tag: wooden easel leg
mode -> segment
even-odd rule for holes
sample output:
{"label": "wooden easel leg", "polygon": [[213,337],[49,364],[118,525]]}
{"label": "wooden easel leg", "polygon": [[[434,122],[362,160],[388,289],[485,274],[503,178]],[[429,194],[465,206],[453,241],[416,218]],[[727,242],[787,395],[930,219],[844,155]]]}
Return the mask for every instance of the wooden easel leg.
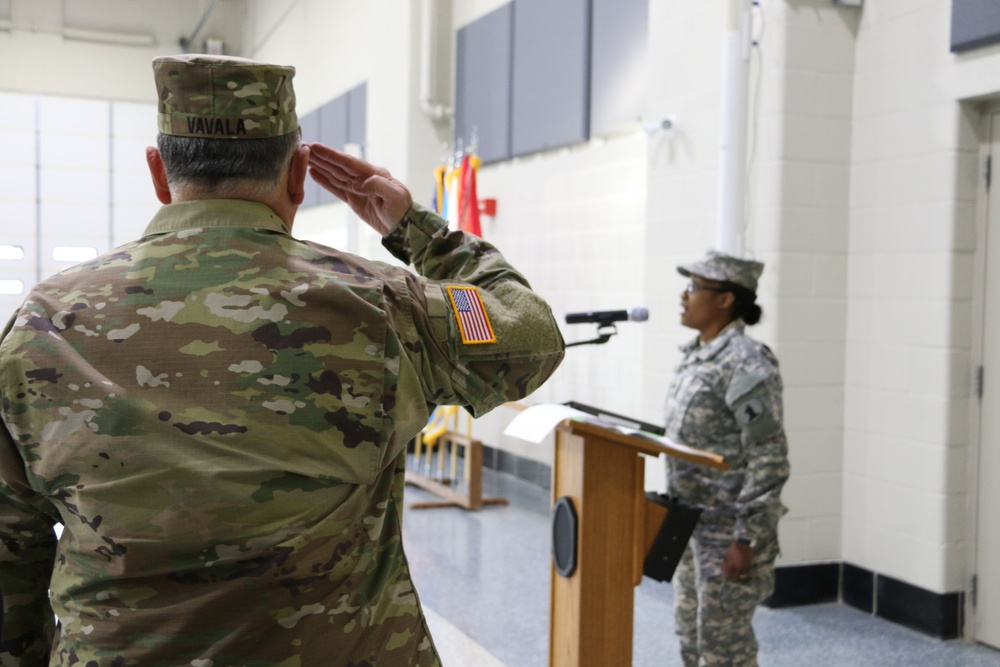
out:
{"label": "wooden easel leg", "polygon": [[[444,466],[443,459],[447,443],[451,446],[447,448],[452,454],[452,478],[434,479],[417,471],[406,470],[405,479],[407,484],[419,487],[441,497],[443,501],[420,501],[410,504],[411,509],[451,506],[459,506],[469,510],[479,510],[485,505],[507,505],[508,501],[501,497],[482,498],[482,443],[469,437],[451,433],[441,434],[437,442],[439,460],[438,469],[443,472]],[[457,482],[457,453],[459,444],[464,448],[465,456],[463,476],[469,481],[464,490],[459,490],[453,482]]]}

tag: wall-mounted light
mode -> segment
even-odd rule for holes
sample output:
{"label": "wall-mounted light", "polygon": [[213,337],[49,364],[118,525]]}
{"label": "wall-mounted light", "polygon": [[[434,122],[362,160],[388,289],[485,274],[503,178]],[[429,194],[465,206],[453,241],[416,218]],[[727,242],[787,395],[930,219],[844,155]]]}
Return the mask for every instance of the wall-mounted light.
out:
{"label": "wall-mounted light", "polygon": [[668,139],[672,139],[674,135],[676,127],[676,117],[673,115],[668,115],[657,121],[643,123],[643,129],[647,135],[652,136],[659,134],[665,135]]}

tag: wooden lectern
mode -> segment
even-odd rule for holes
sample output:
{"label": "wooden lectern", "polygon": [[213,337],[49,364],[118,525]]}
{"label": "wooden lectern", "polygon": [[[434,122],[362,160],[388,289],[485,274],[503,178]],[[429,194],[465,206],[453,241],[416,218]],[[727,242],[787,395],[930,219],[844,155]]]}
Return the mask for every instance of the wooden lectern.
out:
{"label": "wooden lectern", "polygon": [[575,561],[570,576],[559,573],[553,563],[551,578],[550,620],[550,667],[596,667],[627,666],[632,664],[634,587],[641,582],[645,557],[668,510],[646,499],[644,488],[644,459],[640,454],[655,456],[666,454],[718,469],[729,468],[722,457],[686,447],[673,448],[651,439],[628,434],[585,421],[565,420],[557,427],[552,487],[554,504],[571,504],[575,514]]}

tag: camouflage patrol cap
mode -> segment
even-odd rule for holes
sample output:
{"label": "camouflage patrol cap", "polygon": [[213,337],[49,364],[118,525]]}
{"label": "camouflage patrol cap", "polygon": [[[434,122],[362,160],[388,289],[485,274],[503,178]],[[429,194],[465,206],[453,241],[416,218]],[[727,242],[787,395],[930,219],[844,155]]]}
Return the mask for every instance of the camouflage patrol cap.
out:
{"label": "camouflage patrol cap", "polygon": [[160,57],[153,60],[153,68],[158,97],[158,128],[161,133],[176,136],[207,138],[265,138],[281,136],[295,131],[299,128],[295,108],[295,98],[292,81],[295,71],[293,67],[274,65],[233,57],[191,54]]}
{"label": "camouflage patrol cap", "polygon": [[677,271],[685,277],[693,275],[712,280],[729,282],[745,288],[756,293],[759,278],[764,268],[764,264],[757,261],[739,258],[714,250],[709,250],[703,258],[696,262],[678,266]]}

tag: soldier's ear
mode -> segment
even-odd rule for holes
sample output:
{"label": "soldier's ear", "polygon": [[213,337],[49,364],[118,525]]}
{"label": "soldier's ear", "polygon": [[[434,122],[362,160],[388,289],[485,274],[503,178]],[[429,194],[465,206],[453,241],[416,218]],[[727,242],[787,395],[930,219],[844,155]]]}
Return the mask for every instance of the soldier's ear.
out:
{"label": "soldier's ear", "polygon": [[735,303],[735,295],[731,292],[716,292],[717,302],[720,308],[721,309],[730,313]]}
{"label": "soldier's ear", "polygon": [[146,148],[146,156],[156,195],[159,201],[165,205],[172,203],[172,197],[161,155],[157,148],[151,146]]}

